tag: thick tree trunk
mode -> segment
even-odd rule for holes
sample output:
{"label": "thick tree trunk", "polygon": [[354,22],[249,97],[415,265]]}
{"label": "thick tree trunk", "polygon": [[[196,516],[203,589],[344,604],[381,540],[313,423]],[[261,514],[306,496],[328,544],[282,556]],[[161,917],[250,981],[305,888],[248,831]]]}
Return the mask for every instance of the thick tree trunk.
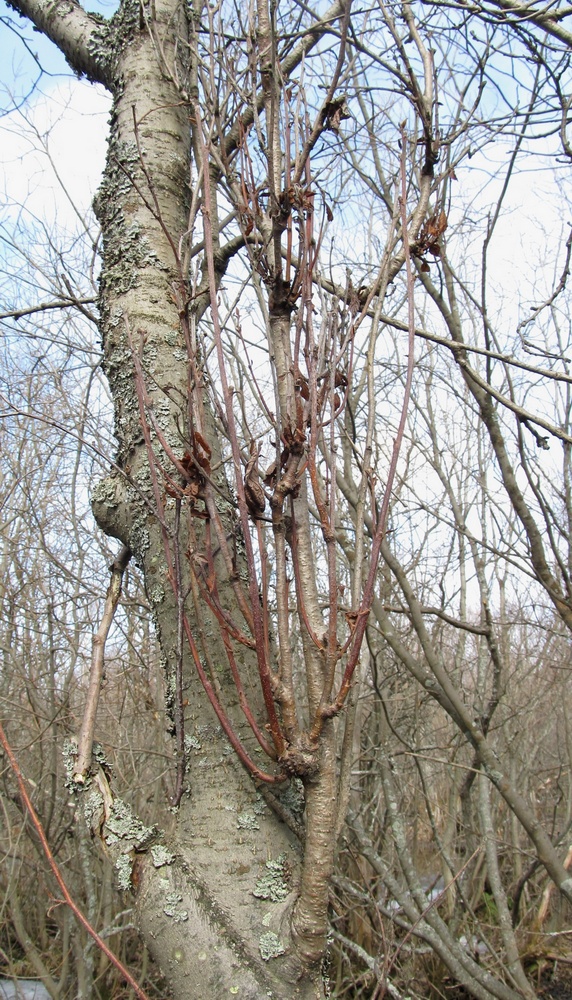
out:
{"label": "thick tree trunk", "polygon": [[[198,321],[210,303],[207,279],[192,301],[180,263],[188,236],[191,178],[200,174],[200,163],[192,168],[193,101],[196,97],[192,12],[177,0],[159,0],[151,7],[127,0],[108,23],[66,3],[47,10],[41,2],[30,0],[16,6],[60,47],[75,70],[105,84],[113,96],[107,163],[95,204],[103,235],[103,265],[100,282],[100,318],[105,368],[114,401],[118,450],[113,473],[94,486],[91,506],[102,530],[126,544],[142,569],[157,628],[174,713],[185,711],[186,760],[185,794],[177,794],[177,829],[168,852],[147,849],[148,831],[109,799],[103,776],[88,809],[105,811],[107,823],[102,830],[124,886],[133,878],[141,927],[150,949],[168,978],[175,997],[264,996],[307,998],[322,995],[319,961],[325,944],[329,877],[332,871],[336,797],[333,728],[316,756],[322,763],[310,780],[308,793],[317,824],[303,878],[300,846],[291,832],[268,806],[234,754],[197,674],[198,657],[237,737],[251,755],[252,731],[246,726],[218,627],[192,591],[188,524],[180,527],[177,571],[173,563],[176,503],[167,496],[165,473],[176,474],[172,458],[183,459],[192,439],[190,393],[189,323]],[[245,649],[240,668],[260,725],[264,723],[255,653]],[[240,550],[240,536],[224,471],[218,469],[219,484],[231,502],[214,497],[226,530]],[[228,570],[221,558],[219,586],[227,612],[241,620]],[[183,654],[181,611],[184,606],[197,647],[196,655]],[[297,911],[296,932],[291,931],[291,918],[301,885],[308,896]],[[302,40],[300,53],[316,42],[317,31]],[[220,443],[210,434],[210,446],[220,465]]]}
{"label": "thick tree trunk", "polygon": [[[119,469],[94,488],[93,509],[102,528],[128,545],[142,568],[159,635],[171,692],[176,684],[179,614],[166,557],[165,534],[153,510],[155,505],[148,443],[143,439],[133,355],[138,352],[145,387],[158,428],[179,458],[185,452],[188,360],[179,316],[186,293],[176,259],[189,222],[191,142],[189,110],[173,80],[187,87],[193,72],[182,39],[190,39],[185,10],[176,0],[160,0],[155,6],[152,36],[143,21],[136,27],[130,19],[139,18],[139,5],[122,8],[127,41],[112,54],[114,104],[106,174],[96,202],[104,239],[104,265],[101,280],[101,319],[106,369],[115,402]],[[189,793],[183,795],[177,811],[177,829],[170,862],[159,867],[152,853],[137,854],[137,908],[144,937],[171,984],[175,998],[224,997],[234,993],[246,997],[309,997],[319,995],[319,971],[306,973],[292,944],[289,921],[299,882],[300,852],[294,837],[269,809],[234,754],[207,699],[190,656],[184,658]],[[210,658],[225,707],[240,737],[242,715],[216,626],[204,608],[203,634],[194,634],[201,657]],[[151,429],[152,447],[163,466],[170,464]],[[190,593],[187,561],[182,557],[182,591]],[[226,586],[227,607],[233,610],[232,587]],[[166,503],[169,533],[173,530],[172,511]],[[246,745],[253,734],[241,734]]]}

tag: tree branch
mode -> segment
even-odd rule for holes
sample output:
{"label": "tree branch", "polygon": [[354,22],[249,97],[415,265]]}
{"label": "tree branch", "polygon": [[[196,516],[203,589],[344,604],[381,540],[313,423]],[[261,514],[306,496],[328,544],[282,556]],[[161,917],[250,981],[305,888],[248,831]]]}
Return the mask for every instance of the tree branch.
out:
{"label": "tree branch", "polygon": [[72,69],[81,76],[85,75],[93,82],[98,82],[110,89],[111,80],[101,57],[96,55],[93,43],[97,35],[101,35],[104,23],[100,17],[86,12],[80,5],[69,0],[55,0],[49,3],[44,3],[40,0],[8,0],[8,6],[24,17],[32,21],[36,28],[48,37],[62,52]]}
{"label": "tree branch", "polygon": [[40,840],[46,858],[66,903],[70,908],[79,922],[93,939],[98,947],[118,970],[140,1000],[149,1000],[148,996],[140,987],[118,958],[114,954],[95,930],[73,900],[50,848],[42,825],[29,797],[24,779],[1,723],[0,724],[0,741],[17,782],[21,798]]}

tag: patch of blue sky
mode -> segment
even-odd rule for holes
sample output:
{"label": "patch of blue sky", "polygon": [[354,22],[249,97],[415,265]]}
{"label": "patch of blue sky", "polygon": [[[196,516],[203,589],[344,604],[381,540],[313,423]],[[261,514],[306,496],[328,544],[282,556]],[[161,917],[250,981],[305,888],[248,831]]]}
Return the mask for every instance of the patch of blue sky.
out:
{"label": "patch of blue sky", "polygon": [[[14,102],[18,103],[26,99],[37,86],[45,87],[48,81],[66,76],[74,75],[63,56],[52,42],[40,32],[35,30],[28,20],[20,16],[6,4],[4,0],[0,0],[0,93],[12,95]],[[88,10],[107,18],[111,17],[118,6],[117,0],[90,0]]]}

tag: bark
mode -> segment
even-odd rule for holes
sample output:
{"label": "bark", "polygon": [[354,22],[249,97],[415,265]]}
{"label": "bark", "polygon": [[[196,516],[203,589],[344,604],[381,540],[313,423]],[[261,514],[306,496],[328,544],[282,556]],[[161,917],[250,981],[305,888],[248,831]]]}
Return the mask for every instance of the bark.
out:
{"label": "bark", "polygon": [[[133,352],[138,352],[150,406],[168,446],[181,456],[189,430],[183,401],[188,398],[187,352],[179,318],[187,292],[177,264],[177,248],[189,222],[190,115],[173,80],[190,81],[193,71],[180,40],[191,39],[185,11],[177,2],[155,5],[153,39],[145,26],[130,28],[129,45],[115,55],[116,92],[106,175],[96,203],[104,234],[104,268],[101,281],[101,310],[107,372],[115,399],[120,464],[127,476],[113,475],[94,490],[94,510],[103,530],[124,540],[142,566],[172,690],[180,651],[177,598],[172,589],[165,547],[173,531],[172,521],[163,529],[156,516],[148,447],[142,437],[134,375]],[[238,988],[242,997],[315,996],[315,975],[302,978],[302,967],[291,945],[288,915],[295,897],[299,852],[290,832],[265,806],[222,733],[189,656],[183,664],[186,709],[185,730],[193,745],[188,776],[189,790],[178,805],[177,830],[172,847],[173,860],[158,868],[148,852],[138,853],[138,915],[148,946],[168,977],[176,997],[226,996]],[[221,699],[240,738],[249,739],[240,721],[241,713],[215,624],[203,607],[202,635],[194,634],[202,658],[210,661]],[[226,606],[240,618],[230,582],[221,568]],[[236,531],[228,505],[218,500],[229,533]],[[155,433],[151,443],[162,463],[168,463]],[[253,894],[274,877],[266,899]],[[182,588],[189,594],[188,567],[184,559]]]}
{"label": "bark", "polygon": [[47,4],[37,0],[16,0],[8,4],[22,16],[30,19],[34,25],[55,43],[65,56],[73,70],[80,75],[86,75],[90,80],[108,85],[110,81],[106,64],[104,40],[107,32],[102,18],[97,15],[88,13],[72,0],[57,0],[53,3]]}

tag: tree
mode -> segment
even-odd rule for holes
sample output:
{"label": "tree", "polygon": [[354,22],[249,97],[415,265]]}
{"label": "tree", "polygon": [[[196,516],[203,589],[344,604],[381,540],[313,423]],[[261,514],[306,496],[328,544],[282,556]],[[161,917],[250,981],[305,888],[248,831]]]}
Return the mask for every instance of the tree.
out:
{"label": "tree", "polygon": [[[523,572],[533,581],[556,645],[572,622],[569,582],[569,428],[567,343],[538,351],[558,358],[557,373],[514,357],[518,349],[499,338],[487,298],[487,256],[505,193],[485,223],[480,290],[454,247],[455,178],[475,151],[500,138],[510,154],[506,180],[558,124],[567,157],[569,39],[559,7],[480,6],[356,9],[339,1],[324,10],[259,3],[246,13],[233,5],[123,2],[108,20],[73,4],[15,0],[11,6],[55,42],[76,72],[104,85],[113,97],[106,171],[94,205],[103,239],[98,321],[115,413],[117,451],[111,472],[92,489],[92,508],[101,529],[124,546],[119,576],[130,552],[141,568],[162,651],[177,760],[172,802],[178,826],[167,851],[114,794],[102,761],[92,760],[92,729],[87,725],[69,765],[94,833],[104,842],[124,883],[135,880],[140,925],[176,996],[319,996],[336,851],[349,808],[352,841],[402,907],[404,926],[427,941],[452,975],[477,997],[532,996],[514,934],[491,804],[491,787],[563,897],[572,899],[560,829],[547,832],[512,767],[512,750],[490,728],[505,696],[508,663],[503,603]],[[412,858],[395,778],[387,688],[391,664],[430,699],[467,774],[458,792],[468,837],[476,810],[503,958],[501,970],[482,966],[460,943],[455,925],[430,908]],[[377,849],[376,819],[360,803],[352,770],[360,750],[360,684],[370,710],[386,816],[405,885],[391,878]],[[465,422],[463,462],[443,458],[441,421],[453,398]],[[563,472],[554,490],[529,445],[544,449],[547,435],[563,443]],[[416,568],[430,533],[450,552],[432,577]],[[466,849],[462,864],[444,844],[441,854],[455,888],[480,851]],[[556,330],[568,263],[563,278],[533,315],[547,314]],[[447,516],[415,492],[415,467],[447,505]],[[489,96],[514,59],[523,73],[508,77],[505,96]],[[418,776],[437,839],[440,835],[421,763]],[[416,374],[414,338],[430,345]],[[533,406],[522,403],[531,379],[541,381]],[[466,330],[478,319],[483,342],[468,342]],[[420,723],[412,727],[412,753],[422,745]],[[479,479],[480,510],[475,509],[470,477]],[[388,973],[372,960],[380,991]],[[466,672],[468,649],[479,669]],[[495,489],[484,481],[494,462]],[[519,354],[528,348],[521,323]],[[529,376],[524,391],[513,371]],[[441,347],[453,362],[435,359]],[[432,714],[423,701],[423,726]]]}

